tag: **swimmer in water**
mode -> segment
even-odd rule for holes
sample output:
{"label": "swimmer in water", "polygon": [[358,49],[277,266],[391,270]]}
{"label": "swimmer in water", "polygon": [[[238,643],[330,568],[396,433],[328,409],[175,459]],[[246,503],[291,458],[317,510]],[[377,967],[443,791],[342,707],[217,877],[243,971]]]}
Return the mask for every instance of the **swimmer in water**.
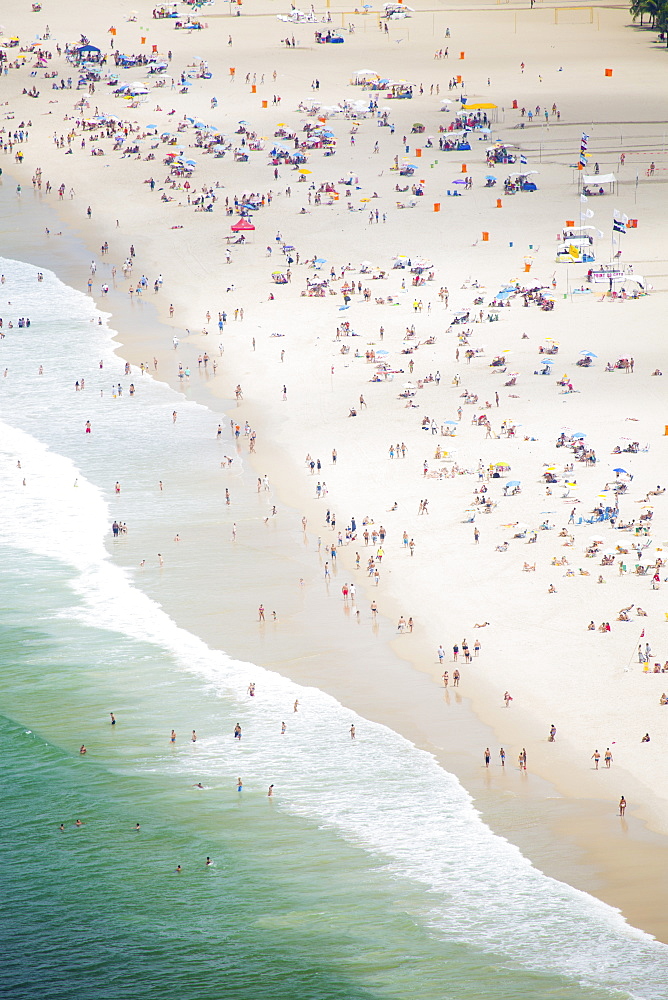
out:
{"label": "swimmer in water", "polygon": [[85,745],[82,745],[79,752],[82,755],[87,753],[87,749],[86,749]]}
{"label": "swimmer in water", "polygon": [[78,827],[82,827],[83,825],[82,821],[79,819],[77,819],[75,823],[75,826]]}
{"label": "swimmer in water", "polygon": [[182,868],[180,864],[178,865],[177,866],[175,870],[177,874],[182,872]]}
{"label": "swimmer in water", "polygon": [[59,827],[60,832],[65,832],[65,827],[63,823],[61,823]]}
{"label": "swimmer in water", "polygon": [[202,783],[200,782],[193,784],[193,787],[200,788],[198,789],[203,789],[204,787]]}
{"label": "swimmer in water", "polygon": [[240,792],[243,790],[243,783],[241,778],[240,776],[237,780],[237,791]]}
{"label": "swimmer in water", "polygon": [[211,866],[213,863],[210,858],[211,857],[207,856],[205,864],[207,866]]}

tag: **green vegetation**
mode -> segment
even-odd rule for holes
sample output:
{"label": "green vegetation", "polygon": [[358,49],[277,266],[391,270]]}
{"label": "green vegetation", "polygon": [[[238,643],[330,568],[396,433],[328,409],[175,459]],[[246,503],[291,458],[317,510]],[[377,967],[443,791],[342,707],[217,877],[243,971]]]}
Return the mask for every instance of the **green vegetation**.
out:
{"label": "green vegetation", "polygon": [[[659,31],[665,36],[668,44],[668,0],[632,0],[630,7],[632,18],[635,22],[640,17],[640,27],[649,27],[650,29]],[[648,19],[646,25],[644,18]]]}

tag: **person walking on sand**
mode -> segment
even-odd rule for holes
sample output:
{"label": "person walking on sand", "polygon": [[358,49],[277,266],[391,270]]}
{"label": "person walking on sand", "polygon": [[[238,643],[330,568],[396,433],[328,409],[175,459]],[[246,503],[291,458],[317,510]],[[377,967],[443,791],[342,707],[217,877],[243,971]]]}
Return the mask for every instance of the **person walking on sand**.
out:
{"label": "person walking on sand", "polygon": [[595,762],[595,769],[598,770],[599,768],[600,754],[598,750],[595,750],[593,754],[591,760],[592,758]]}
{"label": "person walking on sand", "polygon": [[625,813],[627,803],[625,797],[622,795],[619,802],[619,813],[620,817],[623,817]]}
{"label": "person walking on sand", "polygon": [[354,724],[352,724],[350,728],[350,738],[355,741],[356,736],[356,732]]}
{"label": "person walking on sand", "polygon": [[499,753],[502,768],[503,767],[505,767],[505,760],[506,756],[505,751],[503,747],[501,747]]}
{"label": "person walking on sand", "polygon": [[258,609],[258,620],[262,622],[266,621],[265,620],[265,610],[263,604],[261,604]]}
{"label": "person walking on sand", "polygon": [[611,753],[610,748],[607,748],[604,757],[605,766],[609,769],[613,760],[612,754]]}
{"label": "person walking on sand", "polygon": [[449,673],[446,669],[446,671],[444,671],[443,676],[444,687],[447,689],[449,684]]}
{"label": "person walking on sand", "polygon": [[485,768],[489,768],[491,757],[491,753],[489,747],[485,750],[484,754]]}
{"label": "person walking on sand", "polygon": [[455,669],[453,675],[453,684],[454,688],[459,686],[460,677],[460,673],[458,669]]}

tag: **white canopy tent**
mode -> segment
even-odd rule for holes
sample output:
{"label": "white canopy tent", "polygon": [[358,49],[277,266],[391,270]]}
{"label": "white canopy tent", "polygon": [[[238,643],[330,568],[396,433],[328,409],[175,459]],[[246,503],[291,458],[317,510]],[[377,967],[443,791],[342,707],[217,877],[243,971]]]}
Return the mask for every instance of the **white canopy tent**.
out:
{"label": "white canopy tent", "polygon": [[617,179],[613,173],[604,174],[582,175],[582,181],[585,184],[615,184]]}

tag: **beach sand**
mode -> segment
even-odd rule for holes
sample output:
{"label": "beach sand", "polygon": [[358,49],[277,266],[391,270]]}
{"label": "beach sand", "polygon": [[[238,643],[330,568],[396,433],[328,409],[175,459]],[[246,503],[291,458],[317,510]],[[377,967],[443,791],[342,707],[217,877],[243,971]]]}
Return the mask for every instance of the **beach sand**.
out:
{"label": "beach sand", "polygon": [[[168,584],[138,581],[181,624],[228,651],[324,689],[368,717],[385,723],[432,752],[463,781],[486,819],[544,869],[619,906],[632,922],[668,940],[663,903],[668,801],[661,772],[666,743],[660,695],[668,686],[661,675],[643,675],[636,647],[651,642],[651,662],[664,662],[665,603],[630,551],[624,576],[584,550],[601,528],[603,548],[630,547],[632,533],[586,523],[575,526],[573,547],[559,533],[573,510],[588,518],[618,466],[634,474],[620,503],[620,520],[639,519],[646,493],[660,483],[666,455],[663,379],[650,373],[667,365],[659,339],[666,282],[661,236],[666,224],[663,66],[650,34],[629,29],[627,12],[596,7],[580,10],[539,6],[425,10],[380,32],[376,14],[353,17],[332,9],[332,25],[355,24],[342,46],[313,44],[314,25],[286,26],[263,8],[233,19],[214,7],[194,38],[145,12],[133,23],[108,4],[82,15],[74,7],[47,16],[54,40],[76,42],[81,31],[107,52],[112,22],[116,50],[174,52],[169,72],[178,72],[197,56],[208,61],[214,77],[194,81],[187,94],[161,87],[131,110],[108,87],[54,92],[27,67],[5,77],[5,129],[32,120],[23,165],[3,157],[5,187],[21,184],[27,207],[22,253],[84,289],[90,272],[82,253],[73,265],[58,249],[57,223],[82,241],[98,265],[92,290],[119,330],[119,352],[134,364],[158,358],[158,377],[178,386],[177,363],[195,369],[204,350],[219,363],[216,377],[193,377],[187,394],[212,408],[212,422],[248,420],[257,433],[256,455],[243,454],[280,502],[279,526],[257,536],[260,514],[249,510],[246,544],[285,560],[268,582],[258,579],[257,602],[280,601],[281,639],[276,643],[255,634],[256,606],[220,614],[205,538],[194,539],[181,573],[199,581],[188,607]],[[94,109],[173,132],[184,114],[215,125],[231,140],[242,119],[268,140],[243,164],[202,154],[190,125],[181,138],[198,163],[190,184],[222,184],[213,213],[193,211],[182,188],[168,204],[159,200],[167,170],[162,143],[151,162],[112,152],[113,140],[83,141],[73,104],[82,97]],[[348,81],[366,66],[425,88],[411,100],[386,102],[395,133],[362,116],[351,146],[351,118],[326,118],[337,139],[336,156],[310,153],[305,182],[284,166],[276,179],[266,154],[279,121],[298,129],[306,117],[298,102],[317,96],[326,105],[370,97]],[[599,301],[607,286],[579,295],[586,267],[555,263],[556,236],[585,209],[605,235],[598,243],[598,262],[609,260],[613,208],[639,222],[621,237],[624,261],[654,286],[647,298]],[[456,112],[439,110],[457,73],[467,95],[499,105],[490,140],[473,135],[470,152],[439,151],[438,127]],[[272,190],[273,202],[253,215],[256,231],[227,261],[224,197]],[[488,313],[498,290],[516,279],[522,286],[545,285],[556,303],[548,313],[515,297],[497,321],[450,326],[457,310]],[[540,190],[504,197],[502,180],[521,163],[487,168],[484,153],[494,139],[518,146]],[[576,170],[582,132],[589,135],[590,162],[619,177],[617,193],[580,202]],[[328,587],[323,580],[326,507],[337,513],[337,533],[355,516],[359,537],[337,551],[337,571]],[[445,701],[436,647],[442,642],[452,679],[452,646],[465,638],[483,646]],[[388,529],[379,587],[371,586],[364,570],[370,552],[359,534],[365,515]],[[584,433],[598,463],[562,474],[573,453],[554,444],[563,430]],[[330,643],[342,615],[341,583],[355,578],[361,623]],[[664,496],[654,501],[649,553],[662,559],[668,530]],[[391,269],[394,255],[430,260],[435,280],[414,289],[409,269]],[[273,285],[270,273],[284,262],[277,233],[300,252],[288,285]],[[5,31],[27,41],[44,28],[45,17],[19,13]],[[521,107],[558,105],[561,119],[519,128]],[[346,277],[372,289],[369,303],[357,294],[344,312],[338,275],[349,261]],[[376,367],[364,358],[368,347],[385,350],[395,378],[369,384]],[[334,266],[336,295],[304,297],[306,277],[327,276]],[[484,483],[497,506],[468,523],[474,489]],[[560,343],[553,376],[535,375],[547,337]],[[484,746],[507,748],[507,775],[483,768]],[[330,180],[340,195],[332,204],[308,205],[307,190]],[[329,494],[317,500],[306,454],[321,459]],[[422,417],[457,421],[454,439],[421,430]],[[412,209],[394,187],[424,178],[424,192]],[[439,370],[441,383],[424,382],[407,409],[401,387]],[[478,464],[508,463],[506,478],[478,481]],[[431,471],[456,463],[463,474],[442,480],[422,475],[425,459]],[[148,278],[147,302],[131,301],[127,291],[143,272]],[[448,197],[464,166],[475,185],[460,198]],[[591,755],[610,746],[613,768],[593,771]],[[635,372],[604,372],[605,363],[632,356]],[[413,178],[392,172],[395,155],[418,165]],[[30,178],[39,166],[54,190],[32,192]],[[138,252],[131,280],[120,273],[131,243]],[[517,522],[538,531],[535,545],[514,537]],[[75,130],[70,157],[51,137]],[[413,633],[395,635],[399,615],[415,618]],[[548,496],[542,475],[552,465],[561,477]],[[386,272],[384,280],[359,273],[364,259]],[[507,375],[495,373],[489,362],[508,350]],[[528,749],[530,778],[517,771],[517,753]],[[589,370],[574,366],[585,349],[598,356]],[[480,354],[465,363],[462,329]],[[621,793],[630,802],[624,826],[615,815]],[[369,606],[376,599],[383,620],[375,636]],[[564,395],[556,380],[568,372],[577,391]],[[348,321],[358,336],[335,340],[341,321]],[[389,459],[389,445],[406,443],[407,458]],[[136,567],[146,537],[123,557]],[[587,630],[588,621],[612,623],[610,634]],[[644,449],[636,454],[611,454],[634,440]],[[521,493],[503,497],[504,482],[521,481]],[[495,437],[470,419],[486,412]],[[515,437],[497,437],[503,420],[516,426]],[[445,465],[433,457],[437,445],[454,453]],[[42,91],[38,101],[20,94],[35,81]],[[147,76],[137,67],[120,75],[127,83]],[[413,558],[401,543],[403,531],[416,540]],[[279,40],[294,31],[299,46],[287,50]],[[479,395],[478,405],[461,404],[464,389]],[[616,622],[619,609],[632,605],[631,622]],[[267,80],[253,94],[245,73]],[[222,336],[215,325],[220,310],[229,316]],[[317,256],[326,260],[319,271],[302,263]],[[434,50],[447,45],[450,58],[433,60]],[[450,289],[447,309],[437,295],[442,285]],[[141,138],[142,158],[158,139]],[[429,499],[429,516],[417,516],[423,497]],[[235,385],[243,386],[243,403],[233,404]],[[498,177],[496,188],[483,187],[488,172]],[[377,205],[382,221],[367,221]],[[553,722],[558,740],[546,742]],[[565,554],[570,566],[551,565]]]}

